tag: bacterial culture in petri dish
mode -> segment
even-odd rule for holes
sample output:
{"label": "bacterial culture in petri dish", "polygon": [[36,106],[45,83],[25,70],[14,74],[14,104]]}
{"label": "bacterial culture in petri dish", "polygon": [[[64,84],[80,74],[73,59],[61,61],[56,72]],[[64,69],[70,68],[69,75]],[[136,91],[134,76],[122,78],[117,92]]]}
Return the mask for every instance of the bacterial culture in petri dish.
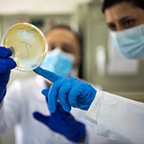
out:
{"label": "bacterial culture in petri dish", "polygon": [[35,67],[40,65],[44,59],[47,51],[47,46],[45,38],[42,33],[41,31],[37,30],[37,28],[30,24],[22,23],[24,24],[18,24],[8,31],[5,37],[3,46],[4,45],[7,49],[8,47],[12,52],[11,58],[15,60],[17,64],[17,68],[16,69],[23,71],[28,71],[34,69]]}

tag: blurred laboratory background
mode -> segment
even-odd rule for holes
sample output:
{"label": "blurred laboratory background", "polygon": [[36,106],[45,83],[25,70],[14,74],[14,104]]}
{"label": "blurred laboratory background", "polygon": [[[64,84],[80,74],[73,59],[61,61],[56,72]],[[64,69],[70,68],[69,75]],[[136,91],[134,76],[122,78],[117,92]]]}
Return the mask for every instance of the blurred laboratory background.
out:
{"label": "blurred laboratory background", "polygon": [[[82,63],[79,70],[78,76],[81,78],[94,85],[100,85],[104,91],[108,91],[126,97],[139,101],[144,102],[144,60],[138,61],[130,61],[125,59],[120,56],[113,45],[106,25],[105,18],[101,10],[102,0],[11,0],[0,0],[0,40],[4,33],[11,25],[16,24],[20,20],[36,25],[44,33],[51,27],[57,24],[66,24],[71,26],[73,30],[81,34],[81,39],[82,45],[81,49],[82,55]],[[30,77],[35,76],[33,72],[19,72],[13,69],[9,85],[14,79],[21,78],[26,78]],[[14,144],[14,137],[13,130],[6,135],[1,137],[0,138],[0,144]]]}

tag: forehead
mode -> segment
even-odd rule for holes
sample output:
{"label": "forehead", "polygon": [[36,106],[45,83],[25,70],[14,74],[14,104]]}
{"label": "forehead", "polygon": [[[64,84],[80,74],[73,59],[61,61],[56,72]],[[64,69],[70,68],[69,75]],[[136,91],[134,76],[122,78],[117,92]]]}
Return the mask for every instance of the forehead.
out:
{"label": "forehead", "polygon": [[50,31],[46,36],[47,41],[50,42],[54,42],[63,43],[61,42],[70,43],[75,43],[76,41],[76,39],[74,35],[71,31],[65,29],[59,28],[61,29],[55,29]]}
{"label": "forehead", "polygon": [[128,2],[124,2],[126,1],[119,3],[118,3],[110,7],[105,10],[106,21],[109,22],[114,21],[118,21],[118,20],[123,18],[124,17],[131,17],[131,16],[135,17],[139,17],[140,13],[143,11],[141,8],[134,6],[132,3]]}

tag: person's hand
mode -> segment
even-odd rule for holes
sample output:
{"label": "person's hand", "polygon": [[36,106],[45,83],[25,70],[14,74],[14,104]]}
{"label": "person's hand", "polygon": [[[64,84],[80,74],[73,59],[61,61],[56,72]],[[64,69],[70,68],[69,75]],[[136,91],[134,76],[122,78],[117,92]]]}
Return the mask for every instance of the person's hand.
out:
{"label": "person's hand", "polygon": [[85,138],[85,128],[84,124],[81,123],[75,120],[73,116],[69,113],[64,111],[59,102],[58,104],[57,102],[57,106],[56,111],[49,116],[45,116],[38,112],[33,113],[34,118],[39,121],[46,125],[48,127],[53,131],[58,133],[64,136],[71,141],[76,142],[80,142],[81,140]]}
{"label": "person's hand", "polygon": [[14,62],[12,59],[11,59],[7,57],[11,55],[11,54],[10,50],[7,49],[3,47],[0,47],[0,102],[1,102],[5,95],[6,91],[6,86],[9,80],[9,77],[11,69],[15,68],[16,66],[15,60]]}
{"label": "person's hand", "polygon": [[41,92],[48,98],[48,103],[49,109],[51,113],[55,112],[57,104],[57,100],[59,100],[63,108],[66,112],[69,112],[71,110],[71,106],[85,110],[87,110],[90,106],[94,99],[96,94],[96,91],[91,85],[84,82],[80,81],[75,78],[64,78],[57,75],[51,72],[50,72],[39,67],[35,69],[34,72],[44,77],[54,83],[53,84],[50,89],[46,89]]}

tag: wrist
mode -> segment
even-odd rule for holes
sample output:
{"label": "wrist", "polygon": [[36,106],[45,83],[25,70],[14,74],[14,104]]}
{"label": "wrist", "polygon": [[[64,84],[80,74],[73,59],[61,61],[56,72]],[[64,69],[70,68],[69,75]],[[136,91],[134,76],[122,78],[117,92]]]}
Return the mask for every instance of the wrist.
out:
{"label": "wrist", "polygon": [[0,101],[1,103],[6,93],[6,88],[0,92]]}
{"label": "wrist", "polygon": [[93,88],[92,87],[91,94],[91,103],[90,101],[89,107],[90,107],[96,96],[97,91]]}
{"label": "wrist", "polygon": [[85,125],[79,122],[77,122],[77,128],[78,130],[77,139],[80,139],[76,141],[80,143],[83,142],[84,142],[86,133],[85,126]]}
{"label": "wrist", "polygon": [[76,143],[84,143],[86,136],[85,136],[82,138],[83,139]]}
{"label": "wrist", "polygon": [[85,134],[84,138],[79,142],[75,143],[76,144],[88,144],[89,142],[89,136],[87,130],[84,131],[86,131]]}
{"label": "wrist", "polygon": [[0,110],[3,104],[3,100],[1,101],[0,102]]}
{"label": "wrist", "polygon": [[70,136],[72,137],[67,137],[68,139],[76,143],[82,143],[83,140],[84,142],[86,133],[85,126],[85,125],[77,121],[76,124],[76,129],[74,133],[73,131],[73,135]]}

